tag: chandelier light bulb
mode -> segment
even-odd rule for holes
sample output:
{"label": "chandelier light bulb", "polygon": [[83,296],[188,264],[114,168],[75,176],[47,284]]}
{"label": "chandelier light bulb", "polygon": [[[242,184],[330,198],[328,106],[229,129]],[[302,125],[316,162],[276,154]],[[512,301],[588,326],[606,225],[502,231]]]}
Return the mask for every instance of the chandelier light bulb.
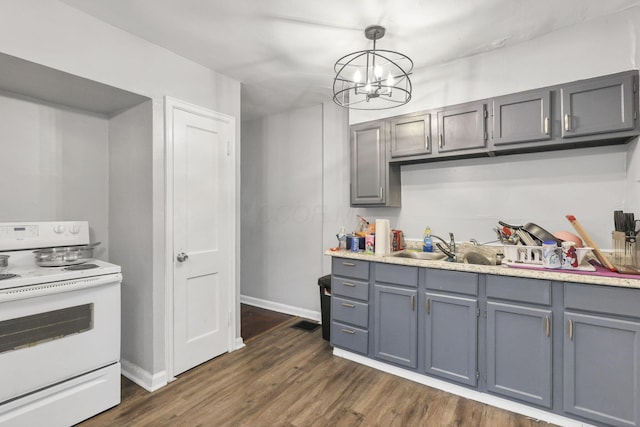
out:
{"label": "chandelier light bulb", "polygon": [[392,86],[393,88],[394,83],[394,79],[391,73],[391,71],[387,77],[386,84],[389,88],[390,91]]}
{"label": "chandelier light bulb", "polygon": [[382,76],[383,71],[381,66],[377,65],[374,68],[374,74],[377,80],[380,80]]}
{"label": "chandelier light bulb", "polygon": [[360,83],[361,79],[362,81],[362,76],[360,71],[361,70],[357,69],[356,70],[353,77],[353,81],[356,83]]}
{"label": "chandelier light bulb", "polygon": [[371,91],[371,85],[370,81],[367,81],[367,83],[364,88],[367,93]]}

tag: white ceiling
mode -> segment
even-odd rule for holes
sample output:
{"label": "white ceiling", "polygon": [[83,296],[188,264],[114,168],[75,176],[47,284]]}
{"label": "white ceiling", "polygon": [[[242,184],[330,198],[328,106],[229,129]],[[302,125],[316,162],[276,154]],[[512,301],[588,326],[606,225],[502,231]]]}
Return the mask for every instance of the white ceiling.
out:
{"label": "white ceiling", "polygon": [[368,25],[377,24],[386,27],[387,31],[377,48],[400,51],[412,58],[417,69],[516,44],[577,23],[613,13],[640,4],[640,0],[179,0],[61,0],[66,4],[214,70],[242,82],[242,120],[249,119],[330,100],[334,62],[345,54],[371,47],[363,32]]}

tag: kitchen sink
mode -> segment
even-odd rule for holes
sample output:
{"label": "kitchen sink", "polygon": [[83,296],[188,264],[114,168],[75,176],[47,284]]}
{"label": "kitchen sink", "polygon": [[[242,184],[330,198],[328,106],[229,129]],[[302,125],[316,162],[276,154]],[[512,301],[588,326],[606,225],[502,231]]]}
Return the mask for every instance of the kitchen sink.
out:
{"label": "kitchen sink", "polygon": [[408,250],[404,250],[397,253],[393,254],[393,256],[398,257],[411,258],[415,259],[428,260],[442,260],[446,258],[446,254],[439,252],[424,252]]}

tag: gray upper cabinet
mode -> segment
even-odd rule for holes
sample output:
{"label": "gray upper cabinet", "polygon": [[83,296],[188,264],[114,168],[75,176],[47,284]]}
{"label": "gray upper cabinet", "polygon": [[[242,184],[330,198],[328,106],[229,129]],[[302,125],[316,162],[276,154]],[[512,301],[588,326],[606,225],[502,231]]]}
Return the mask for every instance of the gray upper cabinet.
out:
{"label": "gray upper cabinet", "polygon": [[473,297],[467,297],[426,292],[424,306],[425,313],[424,322],[425,345],[424,360],[426,373],[441,377],[472,386],[477,386],[478,373],[477,369],[478,347],[477,299]]}
{"label": "gray upper cabinet", "polygon": [[400,173],[399,166],[390,166],[387,159],[388,143],[388,123],[384,120],[379,120],[351,126],[350,150],[351,154],[351,179],[350,198],[352,206],[400,206]]}
{"label": "gray upper cabinet", "polygon": [[416,156],[427,155],[432,152],[431,141],[431,114],[427,113],[423,114],[414,114],[397,117],[390,119],[391,155],[392,160],[409,156]]}
{"label": "gray upper cabinet", "polygon": [[521,93],[499,97],[492,100],[492,109],[493,129],[492,134],[494,146],[549,140],[552,138],[551,91],[547,89]]}
{"label": "gray upper cabinet", "polygon": [[487,139],[488,137],[486,128],[487,110],[485,101],[479,101],[448,107],[442,110],[437,113],[438,125],[438,153],[448,153],[471,152],[481,151],[487,149]]}
{"label": "gray upper cabinet", "polygon": [[552,406],[552,311],[546,308],[535,308],[506,302],[488,301],[487,306],[487,389],[491,392],[549,408]]}
{"label": "gray upper cabinet", "polygon": [[635,87],[634,77],[638,72],[630,72],[613,76],[591,79],[561,87],[562,138],[569,138],[604,133],[616,132],[634,129],[635,125],[634,101]]}

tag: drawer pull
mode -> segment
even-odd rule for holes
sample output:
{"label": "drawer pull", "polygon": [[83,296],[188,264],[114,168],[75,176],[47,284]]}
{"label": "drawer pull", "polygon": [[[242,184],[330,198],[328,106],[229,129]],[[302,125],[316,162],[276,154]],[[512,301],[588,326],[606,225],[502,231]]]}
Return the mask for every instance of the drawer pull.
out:
{"label": "drawer pull", "polygon": [[346,303],[342,303],[341,305],[345,307],[351,308],[355,308],[355,305],[354,304]]}
{"label": "drawer pull", "polygon": [[415,295],[412,295],[410,299],[410,303],[411,311],[415,311]]}
{"label": "drawer pull", "polygon": [[430,314],[430,299],[428,298],[426,298],[425,303],[425,310],[427,314]]}
{"label": "drawer pull", "polygon": [[344,329],[345,328],[341,329],[342,332],[350,334],[355,334],[355,331],[354,330]]}
{"label": "drawer pull", "polygon": [[442,149],[444,145],[443,141],[443,137],[442,134],[439,134],[439,148]]}
{"label": "drawer pull", "polygon": [[564,127],[565,131],[571,131],[571,117],[569,114],[565,114],[564,117]]}
{"label": "drawer pull", "polygon": [[573,338],[573,323],[572,319],[570,319],[568,320],[569,324],[569,339],[572,340]]}
{"label": "drawer pull", "polygon": [[550,320],[549,316],[545,316],[545,334],[548,338],[550,335]]}
{"label": "drawer pull", "polygon": [[354,263],[346,262],[341,263],[345,266],[351,267],[355,267],[355,264]]}
{"label": "drawer pull", "polygon": [[351,287],[355,287],[356,285],[352,283],[347,282],[343,282],[341,283],[345,286]]}

